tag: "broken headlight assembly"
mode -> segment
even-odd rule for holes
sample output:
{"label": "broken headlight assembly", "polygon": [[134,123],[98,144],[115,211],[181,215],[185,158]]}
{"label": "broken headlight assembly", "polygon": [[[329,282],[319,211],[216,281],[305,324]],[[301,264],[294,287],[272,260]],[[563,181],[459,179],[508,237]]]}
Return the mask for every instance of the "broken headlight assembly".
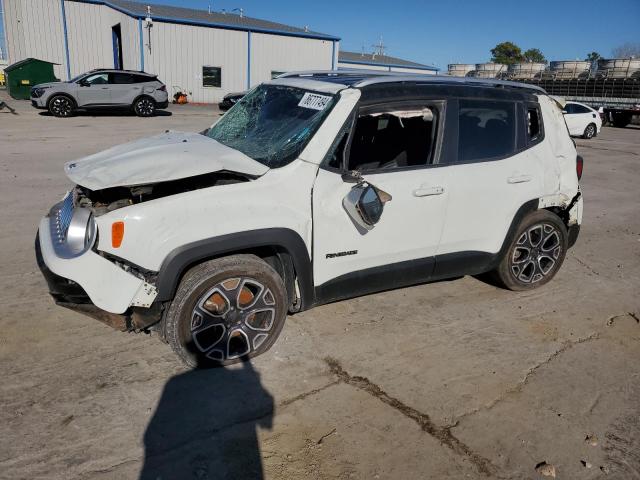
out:
{"label": "broken headlight assembly", "polygon": [[66,258],[70,258],[78,256],[90,249],[95,241],[97,231],[95,219],[90,209],[81,207],[74,207],[74,197],[73,192],[69,192],[63,201],[53,207],[50,213],[50,222],[51,236],[56,253],[61,257]]}

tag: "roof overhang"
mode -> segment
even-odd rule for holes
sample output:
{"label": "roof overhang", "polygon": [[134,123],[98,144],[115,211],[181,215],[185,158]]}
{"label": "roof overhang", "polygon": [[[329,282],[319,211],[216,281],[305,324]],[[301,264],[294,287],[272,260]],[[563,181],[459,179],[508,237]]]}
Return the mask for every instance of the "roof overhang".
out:
{"label": "roof overhang", "polygon": [[[193,19],[188,19],[158,16],[152,14],[151,19],[155,21],[161,22],[221,29],[250,32],[270,34],[276,35],[323,40],[332,41],[340,41],[340,38],[335,36],[312,32],[295,32],[257,27],[246,25],[241,25],[227,24],[219,22],[206,22]],[[98,5],[103,5],[127,15],[133,18],[144,20],[148,15],[135,12],[125,8],[106,0],[62,0]]]}
{"label": "roof overhang", "polygon": [[371,61],[363,61],[345,60],[338,58],[338,63],[344,64],[348,64],[370,66],[375,66],[397,68],[402,68],[418,70],[431,71],[439,71],[440,69],[436,67],[423,65],[406,65],[390,63],[386,63]]}

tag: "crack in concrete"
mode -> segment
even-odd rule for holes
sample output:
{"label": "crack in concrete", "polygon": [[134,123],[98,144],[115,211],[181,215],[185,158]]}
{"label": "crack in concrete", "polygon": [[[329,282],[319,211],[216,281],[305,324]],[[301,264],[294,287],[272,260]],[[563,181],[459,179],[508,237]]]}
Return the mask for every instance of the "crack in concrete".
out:
{"label": "crack in concrete", "polygon": [[522,379],[515,385],[507,390],[487,404],[460,415],[456,419],[454,423],[448,427],[453,428],[459,425],[462,420],[481,411],[487,411],[492,409],[499,403],[504,400],[510,395],[520,392],[524,386],[528,383],[530,378],[542,367],[548,364],[562,354],[576,345],[597,339],[599,338],[599,332],[595,332],[590,335],[578,339],[574,341],[568,340],[563,343],[561,347],[544,360],[529,369]]}
{"label": "crack in concrete", "polygon": [[278,406],[281,407],[285,407],[293,403],[306,398],[310,396],[314,395],[332,386],[336,385],[341,382],[337,380],[312,390],[308,391],[286,400],[282,401]]}
{"label": "crack in concrete", "polygon": [[353,376],[346,372],[337,360],[327,356],[325,360],[330,370],[341,382],[356,388],[367,393],[396,410],[419,425],[421,429],[436,439],[443,445],[459,455],[467,458],[483,476],[492,477],[496,469],[490,460],[472,451],[470,447],[458,439],[452,434],[450,426],[441,427],[436,425],[427,414],[422,413],[388,394],[377,385],[371,382],[368,378],[360,376]]}

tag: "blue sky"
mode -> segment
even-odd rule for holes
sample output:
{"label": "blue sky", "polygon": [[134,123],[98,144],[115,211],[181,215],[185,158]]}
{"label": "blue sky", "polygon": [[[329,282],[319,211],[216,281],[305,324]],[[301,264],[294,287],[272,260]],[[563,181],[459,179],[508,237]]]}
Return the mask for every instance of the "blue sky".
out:
{"label": "blue sky", "polygon": [[[611,49],[628,41],[640,42],[640,0],[539,0],[531,1],[463,0],[349,1],[327,0],[316,2],[286,0],[212,0],[212,8],[217,11],[242,7],[246,15],[298,26],[308,25],[310,29],[340,36],[342,50],[361,51],[363,44],[368,52],[382,35],[388,54],[423,63],[434,64],[445,70],[448,63],[474,63],[489,60],[489,51],[497,42],[510,40],[524,48],[540,48],[548,59],[568,59],[583,58],[588,52],[595,50],[605,57],[611,55]],[[155,3],[160,3],[207,9],[208,0],[149,0]]]}
{"label": "blue sky", "polygon": [[[547,58],[551,60],[583,58],[588,52],[595,50],[605,57],[611,55],[612,48],[629,41],[640,42],[640,0],[538,0],[532,1],[464,0],[349,1],[327,0],[319,2],[309,2],[289,0],[212,0],[212,8],[217,11],[242,7],[246,15],[298,26],[308,25],[310,29],[340,36],[342,50],[361,51],[363,45],[368,52],[381,35],[390,55],[445,68],[448,63],[474,63],[489,60],[489,50],[500,41],[513,41],[524,49],[535,47],[541,49]],[[209,0],[150,0],[151,2],[207,9]]]}

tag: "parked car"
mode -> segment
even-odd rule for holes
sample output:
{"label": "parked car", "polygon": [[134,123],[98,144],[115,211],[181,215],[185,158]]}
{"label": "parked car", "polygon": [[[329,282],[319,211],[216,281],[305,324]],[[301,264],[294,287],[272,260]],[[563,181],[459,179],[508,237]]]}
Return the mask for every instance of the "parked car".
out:
{"label": "parked car", "polygon": [[168,108],[168,93],[165,85],[154,75],[136,71],[104,69],[98,69],[80,75],[67,82],[59,82],[45,83],[34,86],[31,90],[31,103],[35,108],[48,109],[51,114],[57,117],[68,117],[73,115],[79,110],[114,108],[124,108],[133,110],[138,116],[146,117],[153,116],[157,109]]}
{"label": "parked car", "polygon": [[563,111],[568,129],[571,136],[580,136],[586,139],[591,139],[600,133],[602,125],[602,120],[598,111],[584,104],[570,101],[565,103]]}
{"label": "parked car", "polygon": [[326,303],[388,289],[441,279],[489,272],[506,288],[517,291],[538,288],[554,278],[579,233],[583,204],[579,183],[583,165],[567,132],[560,106],[539,88],[511,82],[457,78],[315,72],[301,77],[291,74],[256,87],[204,134],[169,132],[121,145],[65,165],[65,173],[76,185],[40,222],[35,252],[56,303],[94,317],[124,331],[156,330],[187,365],[229,364],[266,352],[276,341],[287,315]]}
{"label": "parked car", "polygon": [[238,92],[230,93],[224,96],[222,101],[218,104],[220,111],[225,111],[229,109],[234,105],[247,94],[247,90],[243,92]]}

